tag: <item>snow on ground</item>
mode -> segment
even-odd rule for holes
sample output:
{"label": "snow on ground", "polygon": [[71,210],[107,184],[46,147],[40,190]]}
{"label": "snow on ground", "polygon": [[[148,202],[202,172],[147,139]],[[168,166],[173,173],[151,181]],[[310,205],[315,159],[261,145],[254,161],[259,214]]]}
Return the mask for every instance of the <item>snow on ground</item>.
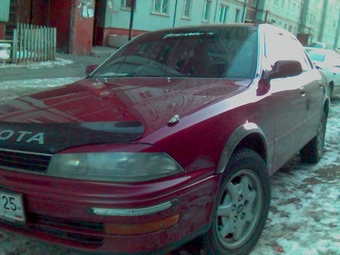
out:
{"label": "snow on ground", "polygon": [[6,63],[1,63],[0,61],[0,69],[3,68],[21,68],[23,67],[31,69],[35,69],[47,67],[63,66],[74,63],[72,62],[74,61],[64,59],[62,58],[57,58],[54,60],[45,61],[39,62],[26,62],[18,64]]}
{"label": "snow on ground", "polygon": [[65,84],[71,83],[77,80],[81,79],[81,77],[71,77],[67,78],[63,78],[45,79],[39,79],[17,80],[4,82],[0,82],[0,102],[2,101],[9,100],[15,97],[39,91],[50,89]]}
{"label": "snow on ground", "polygon": [[[278,172],[272,176],[272,198],[269,216],[265,229],[257,245],[250,255],[340,255],[340,145],[339,140],[340,120],[340,97],[333,100],[327,126],[325,153],[323,159],[316,165],[302,164],[297,156]],[[47,254],[62,255],[84,255],[84,252],[79,252],[48,244],[29,238],[17,235],[0,230],[0,255],[43,255]],[[38,90],[47,89],[74,81],[80,78],[64,78],[60,79],[43,79],[0,82],[0,101]],[[206,253],[200,249],[200,242],[194,242],[171,254],[193,255]]]}
{"label": "snow on ground", "polygon": [[307,255],[340,255],[340,157],[339,153],[340,149],[339,139],[340,123],[338,119],[340,118],[340,97],[333,100],[327,126],[325,153],[321,161],[315,165],[301,164],[298,157],[293,159],[284,167],[278,172],[272,176],[272,196],[271,207],[268,220],[263,234],[258,244],[250,255],[274,255],[278,254]]}

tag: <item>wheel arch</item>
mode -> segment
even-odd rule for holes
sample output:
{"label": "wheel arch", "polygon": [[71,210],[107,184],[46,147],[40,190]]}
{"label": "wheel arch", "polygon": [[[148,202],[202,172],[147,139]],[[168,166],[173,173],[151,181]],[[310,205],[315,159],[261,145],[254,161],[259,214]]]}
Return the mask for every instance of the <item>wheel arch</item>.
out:
{"label": "wheel arch", "polygon": [[216,173],[222,173],[226,167],[228,163],[230,158],[235,151],[240,148],[247,148],[251,149],[260,155],[267,164],[268,162],[268,151],[267,140],[262,129],[256,124],[247,122],[241,126],[236,129],[229,138],[226,143],[223,149],[217,168]]}

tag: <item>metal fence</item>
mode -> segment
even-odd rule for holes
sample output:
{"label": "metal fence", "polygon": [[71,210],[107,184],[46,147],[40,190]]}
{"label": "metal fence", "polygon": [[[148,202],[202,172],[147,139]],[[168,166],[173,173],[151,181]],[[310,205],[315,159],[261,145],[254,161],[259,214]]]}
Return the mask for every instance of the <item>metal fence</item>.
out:
{"label": "metal fence", "polygon": [[55,60],[56,56],[56,28],[39,26],[19,23],[16,29],[14,29],[13,34],[12,59],[12,63],[17,63],[31,61],[36,62],[40,61]]}

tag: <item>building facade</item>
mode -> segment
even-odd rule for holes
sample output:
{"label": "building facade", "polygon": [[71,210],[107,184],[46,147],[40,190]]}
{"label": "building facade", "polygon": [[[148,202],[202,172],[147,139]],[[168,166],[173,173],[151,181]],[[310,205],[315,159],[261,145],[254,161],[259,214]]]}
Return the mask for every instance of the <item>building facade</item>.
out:
{"label": "building facade", "polygon": [[[340,46],[339,38],[340,24],[340,0],[142,0],[135,0],[134,19],[133,27],[135,34],[170,27],[204,24],[244,22],[266,23],[270,23],[288,30],[297,36],[304,45],[311,45],[316,42],[322,42],[326,44],[328,48],[334,49]],[[106,5],[106,11],[102,14],[106,17],[101,28],[102,33],[100,38],[103,39],[101,43],[108,44],[108,39],[110,34],[127,35],[132,0],[107,0]]]}
{"label": "building facade", "polygon": [[295,34],[305,45],[311,45],[316,42],[322,42],[326,44],[328,48],[333,49],[339,47],[338,40],[340,28],[339,22],[340,4],[340,0],[263,0],[259,1],[256,10],[256,18],[253,22],[262,22],[274,24],[284,28]]}
{"label": "building facade", "polygon": [[164,28],[203,24],[252,22],[259,23],[270,23],[288,30],[295,34],[304,45],[310,45],[316,42],[325,42],[329,48],[333,49],[340,46],[339,38],[340,24],[340,0],[71,0],[67,1],[51,0],[1,0],[0,5],[0,39],[10,39],[11,26],[18,22],[22,22],[37,25],[52,26],[57,28],[57,44],[59,51],[77,54],[90,54],[92,46],[111,45],[111,41],[118,42],[118,46],[137,34]]}

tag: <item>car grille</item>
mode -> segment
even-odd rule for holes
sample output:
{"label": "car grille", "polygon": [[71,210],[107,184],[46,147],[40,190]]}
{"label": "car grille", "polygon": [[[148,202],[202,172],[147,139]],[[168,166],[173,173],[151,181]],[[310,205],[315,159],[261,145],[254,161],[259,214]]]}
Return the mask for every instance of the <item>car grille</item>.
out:
{"label": "car grille", "polygon": [[[104,232],[104,225],[101,223],[93,223],[81,221],[74,221],[48,217],[38,214],[27,214],[27,221],[25,225],[23,225],[8,221],[4,222],[0,220],[0,225],[3,226],[7,225],[19,231],[24,231],[28,233],[32,231],[36,233],[38,232],[45,235],[48,240],[52,237],[63,241],[63,243],[78,247],[93,249],[97,249],[102,245]],[[44,239],[46,238],[40,236]]]}
{"label": "car grille", "polygon": [[79,245],[101,246],[103,239],[101,236],[104,232],[104,225],[100,223],[94,223],[82,221],[74,221],[61,219],[50,217],[45,216],[37,214],[28,214],[28,220],[33,228],[43,233],[47,233],[49,235],[53,235],[58,238],[63,239],[77,243]]}
{"label": "car grille", "polygon": [[28,218],[30,222],[36,225],[41,225],[46,226],[50,228],[60,228],[71,229],[75,229],[79,231],[93,231],[101,233],[105,232],[104,231],[104,225],[100,223],[94,223],[82,221],[74,221],[50,217],[38,214],[34,214],[32,213],[28,215]]}
{"label": "car grille", "polygon": [[4,149],[0,149],[0,166],[17,170],[33,171],[34,172],[42,173],[46,172],[49,163],[52,156],[51,154],[35,153],[20,151],[10,150]]}

